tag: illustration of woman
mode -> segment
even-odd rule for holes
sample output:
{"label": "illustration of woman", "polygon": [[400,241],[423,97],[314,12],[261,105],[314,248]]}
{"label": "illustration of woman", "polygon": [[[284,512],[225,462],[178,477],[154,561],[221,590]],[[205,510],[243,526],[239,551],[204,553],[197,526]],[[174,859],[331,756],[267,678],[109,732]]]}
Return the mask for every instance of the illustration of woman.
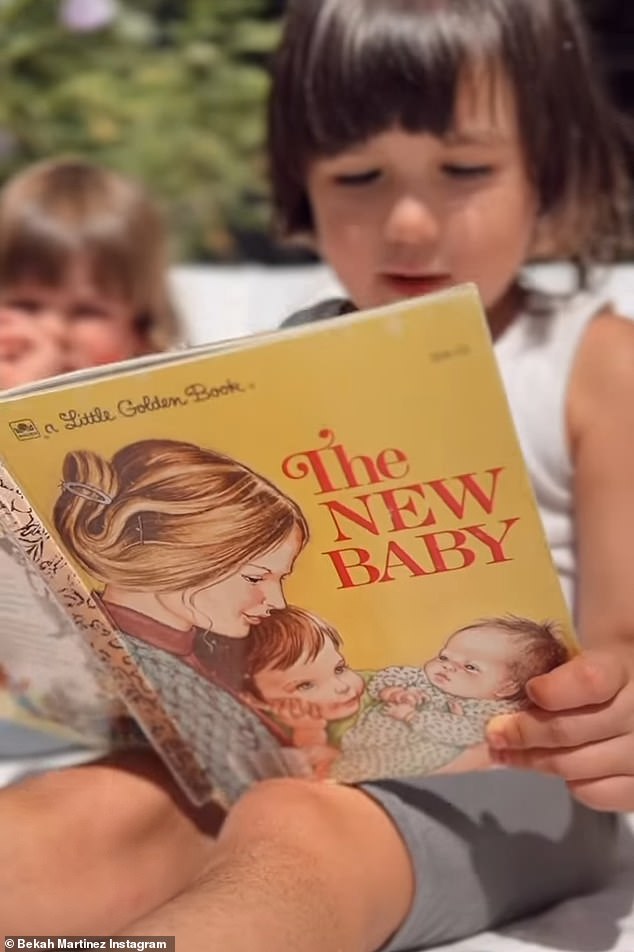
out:
{"label": "illustration of woman", "polygon": [[80,450],[68,453],[64,461],[62,490],[54,509],[54,524],[65,546],[87,572],[105,586],[99,596],[106,612],[123,635],[125,645],[157,691],[193,751],[206,769],[213,765],[213,781],[231,801],[259,775],[287,772],[278,731],[238,698],[250,630],[273,611],[285,606],[283,583],[309,536],[300,508],[267,480],[229,456],[184,442],[169,440],[144,440],[122,447],[109,461],[93,451]]}

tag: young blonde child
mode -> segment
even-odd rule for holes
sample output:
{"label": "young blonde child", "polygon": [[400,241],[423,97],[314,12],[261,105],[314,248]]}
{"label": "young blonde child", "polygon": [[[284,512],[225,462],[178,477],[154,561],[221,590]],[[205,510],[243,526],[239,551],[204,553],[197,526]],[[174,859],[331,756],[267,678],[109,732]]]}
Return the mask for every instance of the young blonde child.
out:
{"label": "young blonde child", "polygon": [[[585,649],[581,655],[530,682],[526,691],[535,708],[493,720],[487,738],[497,760],[531,770],[484,771],[358,788],[286,782],[259,786],[236,806],[223,827],[216,861],[199,887],[137,925],[138,934],[173,930],[193,949],[219,944],[233,952],[287,947],[309,952],[422,949],[511,920],[604,882],[613,862],[615,820],[609,811],[634,808],[634,600],[629,549],[634,530],[634,327],[614,312],[604,294],[587,291],[563,300],[531,292],[522,279],[523,264],[545,250],[587,263],[614,253],[627,204],[623,144],[574,0],[296,0],[289,7],[271,94],[271,170],[279,222],[289,234],[309,236],[339,277],[349,297],[295,317],[295,324],[474,280],[479,288],[557,566],[569,597]],[[460,760],[464,769],[487,764],[471,749]]]}
{"label": "young blonde child", "polygon": [[[79,158],[61,158],[34,164],[9,181],[0,194],[0,389],[71,371],[110,363],[173,346],[180,330],[167,287],[167,240],[157,208],[141,186],[116,173]],[[11,559],[9,548],[1,553],[0,578],[8,582],[7,561]]]}
{"label": "young blonde child", "polygon": [[109,170],[80,159],[64,158],[35,164],[9,181],[0,195],[0,387],[4,388],[77,369],[109,363],[174,346],[180,331],[167,286],[167,242],[157,208],[139,185]]}
{"label": "young blonde child", "polygon": [[[8,182],[0,195],[0,389],[67,372],[168,348],[179,341],[180,327],[168,293],[166,239],[159,212],[143,188],[122,176],[81,159],[65,158],[34,164]],[[195,815],[159,761],[149,751],[126,754],[93,765],[41,772],[1,791],[0,865],[8,872],[1,885],[0,920],[10,932],[32,927],[37,931],[106,932],[170,897],[201,870],[209,849],[209,833],[219,820],[210,810]],[[39,755],[47,755],[47,763],[85,759],[91,754],[55,747],[50,738],[0,724],[0,763],[24,764],[25,772],[35,774]],[[155,863],[158,850],[165,862]]]}

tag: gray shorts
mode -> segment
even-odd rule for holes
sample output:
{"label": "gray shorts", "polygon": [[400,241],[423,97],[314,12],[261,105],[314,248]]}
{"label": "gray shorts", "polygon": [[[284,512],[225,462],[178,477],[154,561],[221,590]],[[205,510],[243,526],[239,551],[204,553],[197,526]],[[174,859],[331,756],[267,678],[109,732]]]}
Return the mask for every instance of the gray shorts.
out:
{"label": "gray shorts", "polygon": [[420,950],[482,931],[535,912],[562,899],[594,889],[607,880],[614,866],[618,826],[614,815],[591,811],[572,800],[563,782],[537,773],[508,770],[491,770],[485,772],[366,784],[362,788],[381,804],[396,825],[411,854],[416,880],[415,898],[406,920],[383,952]]}

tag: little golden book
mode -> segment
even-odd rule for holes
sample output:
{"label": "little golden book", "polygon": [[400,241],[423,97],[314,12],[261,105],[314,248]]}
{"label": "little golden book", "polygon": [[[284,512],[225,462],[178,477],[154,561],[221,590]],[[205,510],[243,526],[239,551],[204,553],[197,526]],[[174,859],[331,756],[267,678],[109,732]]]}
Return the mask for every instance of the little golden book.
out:
{"label": "little golden book", "polygon": [[[2,511],[18,543],[29,526],[28,558],[43,572],[51,591],[149,739],[196,803],[214,797],[227,805],[260,777],[295,775],[345,782],[430,772],[451,767],[467,748],[482,741],[489,718],[526,705],[526,681],[561,664],[575,647],[570,620],[542,530],[476,290],[465,287],[311,326],[73,375],[4,394],[0,402]],[[55,657],[53,638],[39,652]]]}

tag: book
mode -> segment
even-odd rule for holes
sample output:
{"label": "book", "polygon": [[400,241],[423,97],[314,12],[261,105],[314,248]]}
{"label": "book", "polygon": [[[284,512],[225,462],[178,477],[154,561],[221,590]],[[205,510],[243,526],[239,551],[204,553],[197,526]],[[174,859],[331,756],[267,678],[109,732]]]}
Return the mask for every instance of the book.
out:
{"label": "book", "polygon": [[[104,367],[5,392],[0,398],[0,509],[6,529],[95,658],[105,692],[116,693],[194,802],[230,803],[259,778],[292,775],[345,783],[448,769],[482,739],[490,717],[526,706],[526,680],[563,662],[577,648],[571,619],[554,569],[501,382],[485,317],[475,287],[468,285],[418,299],[289,330]],[[59,643],[43,629],[39,651],[54,663]],[[8,665],[6,678],[18,678],[17,660]]]}
{"label": "book", "polygon": [[[1,473],[3,506],[0,510],[0,695],[0,719],[14,721],[24,726],[58,735],[70,744],[82,744],[106,750],[127,745],[133,738],[140,739],[126,708],[114,689],[108,670],[90,650],[72,620],[73,595],[67,584],[68,566],[39,523],[32,518],[30,508],[16,486]],[[56,578],[58,599],[48,584],[51,578]]]}

